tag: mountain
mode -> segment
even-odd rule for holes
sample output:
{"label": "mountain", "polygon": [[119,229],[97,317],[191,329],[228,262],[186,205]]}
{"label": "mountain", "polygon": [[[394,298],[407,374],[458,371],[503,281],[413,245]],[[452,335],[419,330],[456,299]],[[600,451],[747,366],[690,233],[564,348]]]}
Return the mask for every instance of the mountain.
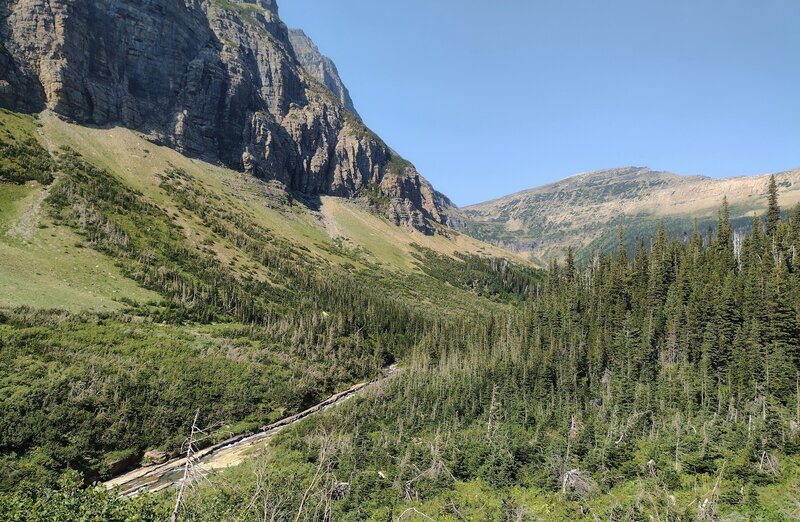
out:
{"label": "mountain", "polygon": [[[531,289],[542,276],[522,259],[444,227],[433,235],[397,224],[375,212],[373,200],[320,195],[307,202],[278,183],[186,156],[169,147],[153,144],[144,134],[119,126],[98,127],[69,123],[51,110],[32,115],[0,109],[0,347],[4,363],[0,375],[0,424],[9,427],[0,433],[0,519],[8,519],[4,494],[17,483],[48,482],[63,470],[76,469],[88,480],[110,476],[138,462],[149,448],[179,451],[184,425],[193,410],[201,407],[204,421],[226,423],[216,436],[242,433],[302,410],[337,391],[380,375],[381,368],[411,351],[423,325],[461,316],[479,317],[507,310],[520,299],[516,287]],[[39,450],[48,452],[47,462],[36,459]]]}
{"label": "mountain", "polygon": [[[464,229],[475,237],[540,260],[561,257],[569,244],[585,253],[596,247],[608,246],[616,240],[617,227],[622,226],[630,242],[651,237],[660,222],[664,222],[673,235],[692,231],[694,217],[698,219],[702,231],[713,222],[724,197],[728,197],[735,226],[747,226],[753,213],[762,213],[766,207],[766,192],[769,175],[716,179],[703,176],[684,176],[637,167],[628,167],[582,173],[551,184],[463,208],[461,212],[465,220]],[[782,202],[787,208],[800,200],[800,169],[776,174]]]}
{"label": "mountain", "polygon": [[[427,235],[412,228],[400,227],[375,212],[372,200],[319,196],[310,204],[287,192],[279,182],[261,180],[252,176],[181,155],[169,147],[151,144],[144,135],[122,127],[97,128],[68,123],[50,110],[33,117],[0,109],[0,258],[0,307],[34,306],[79,311],[119,310],[127,302],[145,302],[159,296],[125,275],[95,242],[84,242],[75,230],[51,216],[53,184],[66,176],[54,162],[67,150],[95,170],[97,178],[114,180],[122,190],[128,191],[176,216],[188,242],[185,256],[196,250],[212,252],[216,262],[226,263],[235,260],[228,269],[238,277],[250,277],[248,264],[257,263],[241,244],[229,244],[215,227],[243,226],[243,217],[233,218],[241,213],[270,241],[281,241],[308,254],[310,262],[324,266],[351,265],[353,270],[379,270],[392,277],[419,273],[419,249],[451,256],[457,253],[509,258],[507,252],[445,228],[435,235]],[[192,217],[183,198],[198,194],[227,206],[225,223],[212,224],[208,217]],[[185,193],[164,190],[165,175],[174,169],[183,172]],[[102,201],[100,195],[88,195],[82,204],[96,209]],[[20,155],[22,149],[25,157],[17,163],[6,164],[11,154]],[[264,271],[255,276],[269,278]]]}
{"label": "mountain", "polygon": [[[503,251],[446,228],[430,236],[374,213],[370,200],[323,196],[305,202],[282,185],[187,156],[122,126],[92,127],[67,122],[49,110],[34,116],[0,109],[0,427],[0,520],[155,520],[170,520],[180,483],[189,483],[176,520],[649,520],[719,520],[796,519],[796,478],[800,472],[797,377],[800,366],[800,209],[743,237],[737,258],[730,223],[723,219],[716,234],[677,242],[660,233],[633,257],[607,252],[592,263],[566,263],[546,273]],[[108,492],[94,484],[132,469],[133,482]],[[195,427],[202,429],[193,448],[215,459],[180,461]]]}
{"label": "mountain", "polygon": [[292,37],[280,17],[274,0],[128,0],[43,3],[39,0],[14,0],[0,5],[0,106],[25,110],[49,109],[70,122],[105,127],[120,125],[142,133],[155,143],[164,144],[184,154],[214,162],[269,180],[278,180],[291,190],[311,196],[328,195],[351,197],[373,193],[385,199],[384,212],[394,221],[432,234],[436,224],[447,223],[450,204],[409,163],[398,156],[355,115],[331,62],[322,58],[307,38]]}
{"label": "mountain", "polygon": [[340,101],[344,107],[354,115],[358,115],[348,90],[340,77],[336,66],[331,59],[323,55],[310,38],[300,29],[289,29],[289,39],[296,56],[306,72],[329,89]]}
{"label": "mountain", "polygon": [[[577,258],[541,271],[526,259],[447,227],[465,218],[361,122],[309,67],[320,58],[299,56],[272,0],[7,0],[0,5],[0,98],[9,109],[0,108],[0,521],[259,521],[797,520],[800,465],[800,205],[787,209],[797,195],[794,172],[778,176],[778,186],[760,179],[714,181],[630,168],[583,175],[520,197],[517,206],[496,202],[472,228],[501,229],[516,216],[518,231],[542,221],[554,243],[572,234],[602,248],[602,223],[622,222],[631,233],[643,235],[660,219],[683,228],[690,214],[717,206],[724,192],[736,196],[735,217],[768,201],[764,224],[741,231],[725,212],[707,233],[670,237],[662,228],[630,257],[625,249],[607,249],[589,261]],[[541,206],[536,216],[524,215],[524,200]]]}

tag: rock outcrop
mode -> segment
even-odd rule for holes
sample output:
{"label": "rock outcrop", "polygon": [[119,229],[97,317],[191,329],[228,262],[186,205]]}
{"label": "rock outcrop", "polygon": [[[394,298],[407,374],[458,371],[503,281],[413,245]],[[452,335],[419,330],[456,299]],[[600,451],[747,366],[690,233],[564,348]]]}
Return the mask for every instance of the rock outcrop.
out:
{"label": "rock outcrop", "polygon": [[0,7],[0,104],[28,110],[45,107],[69,120],[84,124],[125,126],[191,156],[219,162],[266,179],[277,179],[296,192],[353,197],[367,189],[376,189],[390,201],[388,213],[396,221],[430,233],[434,223],[447,223],[450,203],[410,166],[391,170],[398,157],[341,101],[346,89],[336,93],[302,68],[274,0],[6,0]]}
{"label": "rock outcrop", "polygon": [[290,42],[297,58],[307,73],[324,85],[338,98],[344,107],[354,115],[358,115],[348,90],[341,78],[334,62],[328,57],[323,55],[310,38],[301,29],[289,29],[289,36]]}
{"label": "rock outcrop", "polygon": [[[17,108],[26,111],[39,111],[44,108],[42,87],[35,79],[21,71],[19,67],[11,55],[0,40],[0,106]],[[0,11],[4,8],[0,7]]]}

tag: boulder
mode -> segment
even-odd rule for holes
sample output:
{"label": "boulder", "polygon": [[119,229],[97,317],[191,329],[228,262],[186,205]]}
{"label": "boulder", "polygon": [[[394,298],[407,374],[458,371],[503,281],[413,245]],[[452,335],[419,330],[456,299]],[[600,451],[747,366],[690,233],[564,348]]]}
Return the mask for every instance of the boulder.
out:
{"label": "boulder", "polygon": [[145,453],[142,462],[145,465],[154,465],[161,464],[165,462],[169,459],[169,454],[163,451],[157,450],[151,450],[146,452]]}

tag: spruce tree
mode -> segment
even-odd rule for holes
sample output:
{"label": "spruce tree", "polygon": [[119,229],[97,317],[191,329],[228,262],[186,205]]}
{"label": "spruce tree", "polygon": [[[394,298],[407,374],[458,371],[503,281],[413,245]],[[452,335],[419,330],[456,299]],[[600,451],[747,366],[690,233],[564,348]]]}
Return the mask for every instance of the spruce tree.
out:
{"label": "spruce tree", "polygon": [[775,233],[778,224],[780,220],[780,208],[778,202],[778,193],[775,175],[774,174],[770,176],[768,184],[768,206],[766,218],[766,230],[768,235],[771,236]]}
{"label": "spruce tree", "polygon": [[777,263],[774,268],[768,280],[764,303],[767,321],[767,339],[780,347],[783,352],[793,361],[800,362],[800,329],[796,311],[792,305],[792,298],[788,272],[782,263]]}
{"label": "spruce tree", "polygon": [[789,224],[797,230],[794,231],[800,231],[800,203],[797,203],[792,209],[789,214]]}
{"label": "spruce tree", "polygon": [[730,220],[730,209],[727,197],[724,197],[722,207],[718,214],[717,244],[717,248],[719,256],[718,261],[719,263],[718,268],[722,275],[735,267],[735,261],[733,241],[733,229]]}
{"label": "spruce tree", "polygon": [[576,268],[575,264],[574,251],[572,246],[570,245],[567,250],[566,265],[565,270],[567,279],[570,281],[574,280]]}

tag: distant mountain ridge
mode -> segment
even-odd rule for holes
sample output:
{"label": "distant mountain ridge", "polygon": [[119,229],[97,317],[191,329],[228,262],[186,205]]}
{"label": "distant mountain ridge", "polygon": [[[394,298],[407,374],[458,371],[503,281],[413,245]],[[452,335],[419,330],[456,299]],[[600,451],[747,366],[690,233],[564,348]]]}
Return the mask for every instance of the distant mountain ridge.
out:
{"label": "distant mountain ridge", "polygon": [[[542,261],[561,256],[568,245],[584,251],[611,243],[619,226],[624,227],[629,240],[650,237],[659,221],[664,221],[673,234],[690,229],[695,216],[705,226],[714,219],[724,196],[728,198],[735,222],[746,224],[753,212],[760,213],[766,208],[765,194],[769,175],[717,179],[703,176],[683,176],[672,173],[654,171],[644,167],[625,167],[581,173],[544,186],[523,191],[493,200],[462,208],[461,213],[465,221],[463,229],[475,237]],[[782,204],[785,208],[800,201],[800,169],[776,174]]]}

